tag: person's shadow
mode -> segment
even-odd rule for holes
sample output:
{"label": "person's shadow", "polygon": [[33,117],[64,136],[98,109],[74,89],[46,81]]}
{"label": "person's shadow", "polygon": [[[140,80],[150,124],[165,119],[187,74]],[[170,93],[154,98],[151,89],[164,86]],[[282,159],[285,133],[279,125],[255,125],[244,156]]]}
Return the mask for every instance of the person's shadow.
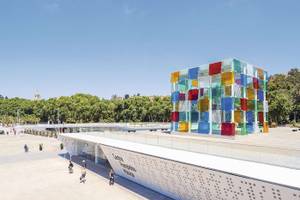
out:
{"label": "person's shadow", "polygon": [[[172,200],[172,198],[170,198],[151,189],[145,187],[141,185],[122,177],[115,174],[114,183],[118,184],[127,189],[142,196],[147,199],[152,200]],[[72,156],[72,162],[82,166],[82,161],[85,160],[86,162],[86,169],[87,169],[107,179],[107,184],[109,184],[109,172],[111,168],[110,164],[108,162],[101,164],[97,164],[94,162],[83,157],[77,156]],[[60,154],[58,155],[62,157],[69,160],[70,158],[69,154],[68,153],[66,154]]]}

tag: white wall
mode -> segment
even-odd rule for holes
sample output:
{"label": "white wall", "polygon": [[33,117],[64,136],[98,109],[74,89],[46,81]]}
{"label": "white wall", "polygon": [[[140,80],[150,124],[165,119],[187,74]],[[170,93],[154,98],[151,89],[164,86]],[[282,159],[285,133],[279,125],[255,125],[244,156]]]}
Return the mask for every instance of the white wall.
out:
{"label": "white wall", "polygon": [[102,149],[114,170],[117,174],[171,197],[176,199],[197,200],[203,199],[208,200],[270,200],[274,199],[281,200],[300,200],[300,189],[291,188],[248,178],[212,170],[164,159],[111,147],[102,145],[100,145]]}

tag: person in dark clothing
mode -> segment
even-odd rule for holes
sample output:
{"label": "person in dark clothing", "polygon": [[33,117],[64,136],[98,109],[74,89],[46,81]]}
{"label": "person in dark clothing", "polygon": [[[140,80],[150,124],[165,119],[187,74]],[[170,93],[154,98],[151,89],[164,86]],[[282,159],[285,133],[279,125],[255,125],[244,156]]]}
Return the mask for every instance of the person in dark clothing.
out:
{"label": "person in dark clothing", "polygon": [[26,154],[29,150],[28,146],[27,145],[26,143],[24,146],[24,150]]}
{"label": "person in dark clothing", "polygon": [[69,173],[72,174],[73,172],[73,168],[74,166],[71,160],[69,162],[68,170],[69,168]]}
{"label": "person in dark clothing", "polygon": [[43,149],[43,144],[39,144],[39,150],[42,151]]}
{"label": "person in dark clothing", "polygon": [[114,171],[111,169],[109,173],[109,183],[110,187],[112,185],[114,185],[114,178],[115,174],[114,176]]}

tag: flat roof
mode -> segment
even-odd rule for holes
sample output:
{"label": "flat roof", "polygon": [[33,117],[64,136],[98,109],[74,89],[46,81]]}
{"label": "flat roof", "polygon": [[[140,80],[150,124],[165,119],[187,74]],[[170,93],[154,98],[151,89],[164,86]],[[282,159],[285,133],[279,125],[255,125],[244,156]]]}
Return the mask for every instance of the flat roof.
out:
{"label": "flat roof", "polygon": [[259,163],[235,159],[231,158],[227,158],[211,155],[198,153],[182,150],[174,149],[158,146],[151,145],[132,142],[113,139],[108,138],[100,136],[94,136],[81,133],[69,134],[63,134],[59,137],[68,138],[92,143],[105,145],[130,151],[136,152],[153,156],[197,166],[211,169],[246,177],[248,177],[282,185],[295,188],[300,188],[300,170],[282,167]]}
{"label": "flat roof", "polygon": [[140,130],[159,129],[169,129],[171,124],[167,123],[83,123],[81,124],[47,124],[27,125],[19,125],[15,127],[18,128],[27,128],[31,129],[48,128],[118,128],[126,130]]}

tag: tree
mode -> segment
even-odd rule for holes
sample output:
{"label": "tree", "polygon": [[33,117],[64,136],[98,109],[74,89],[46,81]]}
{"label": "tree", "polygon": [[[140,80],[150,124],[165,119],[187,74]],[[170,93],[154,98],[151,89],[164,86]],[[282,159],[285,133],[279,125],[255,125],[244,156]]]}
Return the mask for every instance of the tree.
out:
{"label": "tree", "polygon": [[[294,113],[296,110],[300,111],[300,71],[296,68],[294,68],[289,71],[287,75],[283,74],[276,74],[270,77],[268,84],[269,93],[268,97],[270,121],[272,122],[276,122],[280,124],[287,123],[293,119]],[[300,114],[300,112],[298,112],[298,117]]]}

